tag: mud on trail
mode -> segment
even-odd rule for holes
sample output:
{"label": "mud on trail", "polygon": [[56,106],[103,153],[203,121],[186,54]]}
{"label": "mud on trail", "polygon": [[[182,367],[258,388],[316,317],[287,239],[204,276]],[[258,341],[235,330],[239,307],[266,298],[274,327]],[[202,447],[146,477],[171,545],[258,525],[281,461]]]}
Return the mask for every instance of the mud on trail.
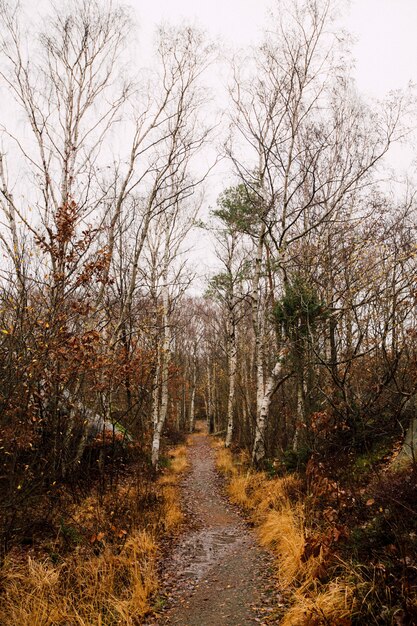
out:
{"label": "mud on trail", "polygon": [[222,494],[220,480],[215,467],[214,452],[205,431],[199,431],[192,435],[189,450],[190,470],[182,483],[183,505],[191,527],[180,536],[170,555],[163,565],[161,588],[161,596],[166,602],[165,611],[155,620],[149,623],[155,626],[171,625],[192,626],[246,626],[277,623],[271,620],[272,604],[274,594],[274,582],[271,557],[258,546],[254,534],[243,519]]}

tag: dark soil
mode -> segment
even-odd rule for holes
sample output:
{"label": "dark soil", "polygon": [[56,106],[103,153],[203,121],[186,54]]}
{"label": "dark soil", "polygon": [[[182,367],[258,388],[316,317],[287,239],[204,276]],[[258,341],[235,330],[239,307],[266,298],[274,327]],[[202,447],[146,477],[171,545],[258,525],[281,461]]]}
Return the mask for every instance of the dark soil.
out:
{"label": "dark soil", "polygon": [[258,546],[253,532],[235,509],[222,494],[221,481],[215,468],[214,454],[205,431],[199,431],[192,436],[189,451],[190,470],[182,483],[183,503],[189,522],[189,527],[179,538],[170,555],[163,564],[162,577],[161,603],[163,607],[158,617],[152,622],[153,626],[171,625],[192,626],[246,626],[275,623],[273,602],[277,600],[277,593],[273,574],[271,557]]}

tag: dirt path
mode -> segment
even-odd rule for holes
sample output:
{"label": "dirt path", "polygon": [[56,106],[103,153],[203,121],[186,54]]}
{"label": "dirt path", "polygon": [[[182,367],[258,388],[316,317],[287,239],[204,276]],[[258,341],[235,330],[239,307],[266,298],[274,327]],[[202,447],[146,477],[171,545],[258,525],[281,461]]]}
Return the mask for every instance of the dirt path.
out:
{"label": "dirt path", "polygon": [[185,508],[191,521],[191,529],[181,536],[168,562],[164,564],[162,591],[167,600],[167,610],[154,624],[162,625],[201,626],[247,626],[272,623],[267,617],[272,609],[269,605],[273,590],[273,580],[270,557],[260,549],[252,532],[237,512],[222,495],[219,477],[215,469],[214,454],[207,435],[203,431],[193,434],[189,454],[191,469],[183,483],[183,496]]}

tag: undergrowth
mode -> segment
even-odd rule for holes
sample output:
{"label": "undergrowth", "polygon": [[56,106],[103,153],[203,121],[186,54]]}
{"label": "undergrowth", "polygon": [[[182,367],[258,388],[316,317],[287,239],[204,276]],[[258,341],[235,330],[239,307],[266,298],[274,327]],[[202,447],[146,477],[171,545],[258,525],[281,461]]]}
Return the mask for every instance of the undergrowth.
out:
{"label": "undergrowth", "polygon": [[157,481],[130,478],[105,497],[91,495],[70,508],[66,517],[62,519],[54,541],[47,541],[29,554],[16,548],[9,553],[0,571],[0,623],[4,626],[111,626],[118,624],[136,626],[143,623],[143,617],[151,610],[152,600],[158,586],[157,568],[158,538],[178,526],[183,518],[179,505],[178,476],[187,469],[186,446],[181,446],[169,451],[167,467]]}
{"label": "undergrowth", "polygon": [[388,464],[377,473],[362,474],[358,485],[348,466],[340,468],[339,475],[319,462],[310,461],[304,476],[296,473],[279,476],[253,470],[245,453],[234,454],[217,443],[217,467],[226,477],[228,494],[231,501],[243,509],[256,527],[260,542],[276,555],[277,582],[286,607],[276,616],[282,626],[363,625],[411,626],[417,622],[417,514],[416,510],[417,484],[415,468],[394,468]]}
{"label": "undergrowth", "polygon": [[237,464],[230,450],[218,446],[217,455],[217,468],[227,477],[227,489],[230,500],[246,512],[256,527],[261,544],[272,551],[276,557],[277,581],[280,591],[287,598],[287,608],[279,616],[281,626],[317,626],[321,624],[350,624],[349,618],[354,611],[355,604],[353,587],[347,579],[330,580],[323,574],[327,557],[326,551],[322,545],[317,550],[309,551],[308,526],[306,522],[303,487],[302,481],[296,474],[280,477],[271,477],[267,473],[252,471],[242,452],[237,458]]}

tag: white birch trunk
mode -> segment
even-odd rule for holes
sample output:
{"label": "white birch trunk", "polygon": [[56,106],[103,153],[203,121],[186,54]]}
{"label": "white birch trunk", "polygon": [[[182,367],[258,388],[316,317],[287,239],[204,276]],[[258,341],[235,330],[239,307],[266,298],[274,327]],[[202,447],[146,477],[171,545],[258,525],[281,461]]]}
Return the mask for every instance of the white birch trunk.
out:
{"label": "white birch trunk", "polygon": [[160,440],[162,431],[167,415],[169,394],[168,390],[169,376],[170,355],[171,333],[169,315],[169,292],[167,276],[168,272],[167,263],[164,271],[162,292],[163,324],[163,342],[160,356],[161,378],[160,382],[161,388],[161,395],[160,408],[156,423],[154,425],[154,431],[152,445],[152,455],[151,460],[154,467],[158,466],[160,450]]}
{"label": "white birch trunk", "polygon": [[252,286],[252,292],[251,296],[252,304],[252,322],[255,341],[255,356],[256,378],[256,395],[257,417],[259,416],[264,395],[263,347],[260,315],[259,288],[262,265],[265,233],[265,226],[263,226],[259,239],[256,252],[255,265],[255,271]]}
{"label": "white birch trunk", "polygon": [[159,409],[159,393],[160,389],[159,385],[160,365],[160,353],[159,346],[156,347],[158,353],[157,356],[157,361],[154,375],[152,397],[152,418],[153,428],[155,429],[157,425],[158,421]]}
{"label": "white birch trunk", "polygon": [[229,324],[229,372],[228,371],[229,379],[228,410],[227,421],[227,430],[225,442],[225,446],[226,448],[230,447],[233,438],[234,422],[235,387],[236,385],[237,361],[236,329],[236,326],[233,309],[230,313]]}
{"label": "white birch trunk", "polygon": [[282,359],[287,351],[282,349],[272,372],[267,381],[264,395],[262,400],[260,410],[257,419],[252,455],[252,462],[255,464],[259,464],[265,457],[266,452],[265,447],[265,435],[268,422],[270,405],[274,394],[278,385],[283,366]]}
{"label": "white birch trunk", "polygon": [[217,373],[216,360],[213,363],[213,368],[211,380],[211,394],[212,400],[213,420],[213,424],[214,432],[217,432],[219,429],[219,422],[218,418],[219,416],[218,405],[218,401],[216,385],[217,381]]}
{"label": "white birch trunk", "polygon": [[213,422],[213,408],[212,404],[211,385],[211,376],[210,361],[208,358],[207,363],[207,420],[207,424],[208,432],[211,432],[214,427]]}
{"label": "white birch trunk", "polygon": [[195,411],[195,404],[196,388],[197,370],[195,361],[193,359],[193,370],[192,385],[190,403],[189,427],[190,434],[194,431]]}
{"label": "white birch trunk", "polygon": [[264,438],[266,429],[266,424],[269,408],[274,386],[274,371],[270,376],[265,387],[263,364],[263,341],[261,329],[260,303],[259,288],[263,256],[264,240],[266,231],[264,225],[260,234],[256,251],[255,268],[252,286],[252,323],[255,341],[255,350],[256,388],[256,423],[252,457],[254,462],[258,463],[265,454]]}

